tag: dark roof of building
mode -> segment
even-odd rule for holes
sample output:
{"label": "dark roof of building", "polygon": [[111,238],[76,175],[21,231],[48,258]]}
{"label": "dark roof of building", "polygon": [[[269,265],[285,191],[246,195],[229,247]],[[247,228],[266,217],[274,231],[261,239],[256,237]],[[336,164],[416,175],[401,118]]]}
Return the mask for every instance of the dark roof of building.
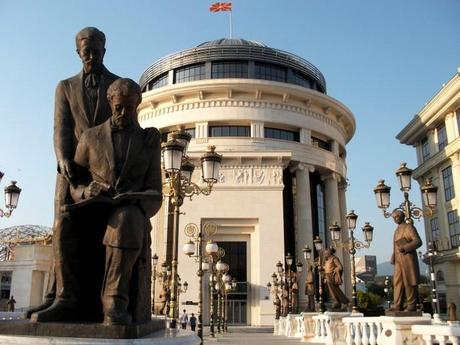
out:
{"label": "dark roof of building", "polygon": [[321,92],[326,92],[326,81],[319,69],[308,61],[294,54],[267,46],[261,42],[236,38],[225,38],[216,40],[205,42],[196,47],[180,51],[166,56],[158,60],[146,69],[138,82],[143,89],[148,83],[169,71],[178,68],[208,61],[236,60],[261,61],[290,68],[307,76],[316,82]]}
{"label": "dark roof of building", "polygon": [[219,39],[202,43],[197,46],[198,47],[213,46],[232,45],[251,46],[263,47],[267,47],[264,43],[252,40],[248,40],[237,38],[221,38],[223,39]]}

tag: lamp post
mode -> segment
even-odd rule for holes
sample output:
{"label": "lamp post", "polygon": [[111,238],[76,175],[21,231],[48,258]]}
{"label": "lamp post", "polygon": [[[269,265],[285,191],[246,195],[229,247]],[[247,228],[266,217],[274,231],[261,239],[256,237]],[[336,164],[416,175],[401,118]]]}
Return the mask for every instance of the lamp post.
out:
{"label": "lamp post", "polygon": [[[204,254],[203,251],[203,242],[207,239],[211,238],[217,231],[217,224],[209,222],[204,224],[199,229],[196,224],[192,223],[187,224],[184,228],[184,232],[191,240],[183,245],[183,250],[186,255],[195,259],[195,262],[198,262],[198,267],[197,275],[199,279],[198,314],[197,334],[201,340],[201,344],[203,344],[203,325],[202,321],[203,309],[203,275],[209,268],[209,263],[203,261]],[[206,253],[209,255],[215,254],[218,250],[217,244],[211,241],[206,246]]]}
{"label": "lamp post", "polygon": [[[214,297],[215,285],[217,281],[217,275],[216,264],[225,254],[225,249],[218,247],[216,243],[209,241],[206,247],[206,251],[208,255],[206,260],[209,261],[209,269],[210,275],[209,279],[210,295],[210,333],[211,337],[215,337],[215,324],[216,318],[215,311],[216,313],[214,302]],[[215,246],[216,250],[211,250],[211,246]],[[207,249],[209,245],[209,250]]]}
{"label": "lamp post", "polygon": [[362,229],[364,236],[365,242],[360,241],[355,239],[354,233],[358,216],[353,210],[346,215],[348,231],[349,231],[349,240],[341,243],[341,229],[336,222],[332,225],[329,228],[331,235],[333,246],[337,248],[341,247],[347,250],[351,256],[352,262],[351,271],[352,285],[352,313],[357,313],[358,311],[356,280],[356,275],[355,258],[356,250],[359,250],[363,248],[369,248],[373,238],[373,232],[374,228],[367,221]]}
{"label": "lamp post", "polygon": [[434,260],[437,256],[443,255],[437,252],[435,244],[431,241],[429,241],[427,247],[427,252],[423,255],[420,251],[419,254],[424,263],[428,264],[430,270],[431,294],[433,313],[433,319],[440,322],[439,309],[439,304],[437,296],[437,289],[436,276],[434,268]]}
{"label": "lamp post", "polygon": [[387,276],[385,277],[384,286],[384,291],[388,308],[390,308],[391,304],[390,293],[390,283],[389,276]]}
{"label": "lamp post", "polygon": [[[0,217],[4,217],[9,218],[17,207],[19,198],[21,192],[21,188],[20,188],[16,185],[17,181],[11,181],[11,184],[4,189],[5,195],[5,205],[6,211],[0,209]],[[0,183],[4,175],[4,173],[0,171]]]}
{"label": "lamp post", "polygon": [[318,254],[318,258],[314,258],[311,247],[310,249],[308,245],[305,245],[302,251],[307,265],[312,265],[312,267],[317,269],[318,273],[318,278],[319,282],[318,287],[318,294],[319,312],[322,313],[325,311],[324,298],[323,293],[324,289],[323,284],[323,257],[322,259],[324,249],[322,240],[319,236],[315,236],[314,243],[314,248]]}
{"label": "lamp post", "polygon": [[[403,193],[404,201],[396,208],[391,212],[386,212],[390,205],[390,193],[391,187],[385,185],[384,180],[380,180],[378,184],[374,189],[378,208],[382,209],[383,214],[385,218],[389,218],[394,211],[400,211],[403,213],[408,224],[413,224],[413,219],[419,219],[424,216],[427,217],[431,217],[437,205],[437,187],[432,185],[431,178],[425,180],[425,182],[421,189],[424,208],[416,207],[409,199],[409,194],[411,187],[412,170],[406,167],[406,163],[401,163],[401,165],[395,173],[399,183],[400,189]],[[416,264],[418,267],[418,262]]]}
{"label": "lamp post", "polygon": [[192,196],[201,194],[208,195],[211,193],[213,185],[218,181],[220,164],[223,157],[215,152],[215,146],[209,146],[208,151],[201,156],[202,179],[207,185],[204,187],[200,187],[191,181],[194,167],[186,155],[188,146],[191,139],[191,135],[183,129],[181,129],[168,135],[168,141],[162,145],[163,168],[167,176],[166,180],[164,184],[163,193],[170,198],[171,205],[174,207],[173,215],[172,263],[172,284],[170,298],[170,314],[171,322],[170,327],[175,329],[178,315],[177,292],[177,267],[179,224],[180,207],[182,206],[185,197],[193,198]]}
{"label": "lamp post", "polygon": [[155,313],[155,287],[157,274],[156,269],[156,267],[158,263],[158,257],[156,253],[152,256],[152,297],[151,302],[152,306],[151,307],[151,312],[153,316]]}

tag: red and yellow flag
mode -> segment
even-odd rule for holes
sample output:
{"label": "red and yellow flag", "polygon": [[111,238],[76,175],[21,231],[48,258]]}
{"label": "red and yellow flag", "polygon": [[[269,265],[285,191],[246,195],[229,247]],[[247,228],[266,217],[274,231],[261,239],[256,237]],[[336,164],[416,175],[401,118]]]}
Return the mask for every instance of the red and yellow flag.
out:
{"label": "red and yellow flag", "polygon": [[232,11],[232,3],[230,2],[214,2],[216,3],[212,3],[209,9],[211,12],[228,11]]}

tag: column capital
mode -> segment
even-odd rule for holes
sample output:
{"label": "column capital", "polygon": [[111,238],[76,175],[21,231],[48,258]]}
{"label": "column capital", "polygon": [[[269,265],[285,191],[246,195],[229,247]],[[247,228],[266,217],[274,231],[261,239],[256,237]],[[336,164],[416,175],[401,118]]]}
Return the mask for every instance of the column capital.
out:
{"label": "column capital", "polygon": [[330,172],[326,174],[321,174],[320,177],[321,181],[325,181],[331,179],[339,182],[341,179],[342,178],[341,175],[335,172]]}
{"label": "column capital", "polygon": [[290,170],[292,173],[305,170],[309,172],[313,172],[316,170],[314,166],[305,163],[299,162],[295,162],[297,163],[292,164],[290,168]]}

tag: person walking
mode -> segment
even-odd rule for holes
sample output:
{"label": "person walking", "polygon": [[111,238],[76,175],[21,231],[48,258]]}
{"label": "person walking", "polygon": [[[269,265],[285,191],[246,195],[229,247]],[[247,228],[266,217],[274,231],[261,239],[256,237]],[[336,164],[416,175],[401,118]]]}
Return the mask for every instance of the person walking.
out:
{"label": "person walking", "polygon": [[7,304],[9,313],[10,312],[14,312],[15,310],[15,306],[16,300],[15,302],[14,296],[12,296],[8,299]]}
{"label": "person walking", "polygon": [[183,313],[180,318],[180,322],[183,330],[184,329],[185,331],[186,327],[186,326],[188,322],[188,316],[185,309],[184,308]]}
{"label": "person walking", "polygon": [[194,313],[192,313],[190,319],[190,326],[192,331],[195,331],[196,327],[197,319],[194,315]]}

